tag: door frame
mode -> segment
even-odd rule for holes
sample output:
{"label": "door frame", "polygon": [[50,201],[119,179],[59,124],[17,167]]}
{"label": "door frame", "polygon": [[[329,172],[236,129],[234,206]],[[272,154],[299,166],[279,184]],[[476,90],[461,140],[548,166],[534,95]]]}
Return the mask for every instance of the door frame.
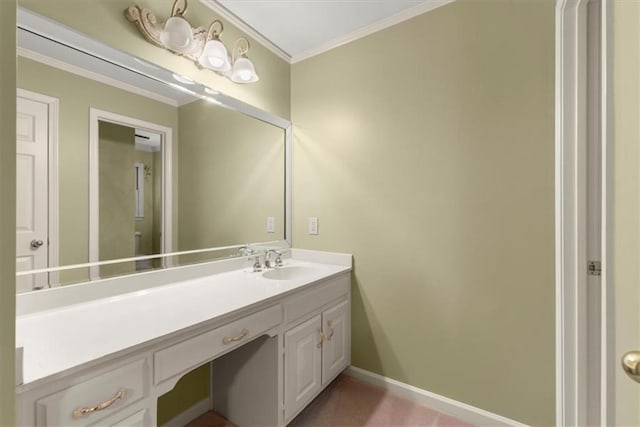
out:
{"label": "door frame", "polygon": [[[173,128],[114,113],[90,107],[89,135],[89,263],[99,263],[99,125],[100,121],[151,131],[163,135],[162,156],[163,175],[162,180],[162,198],[161,253],[172,252],[173,246],[173,173],[172,169],[173,159]],[[90,280],[99,280],[99,265],[90,267]]]}
{"label": "door frame", "polygon": [[[605,395],[607,387],[604,368],[607,364],[606,339],[602,323],[597,334],[589,330],[587,320],[590,315],[587,303],[587,244],[589,236],[599,231],[589,229],[587,221],[587,199],[589,190],[587,176],[588,120],[599,120],[601,145],[598,162],[601,166],[600,192],[601,244],[600,252],[601,272],[601,303],[606,303],[604,297],[608,282],[606,226],[607,212],[606,123],[604,119],[606,99],[606,66],[607,2],[602,0],[596,29],[594,21],[589,22],[587,11],[590,0],[556,0],[556,122],[555,126],[556,258],[556,426],[587,425],[589,408],[592,404],[600,407],[600,423],[610,418]],[[600,338],[599,344],[601,373],[592,374],[587,370],[589,350],[587,345],[590,335],[592,340]],[[597,70],[589,71],[587,38],[590,33],[599,38],[601,47]],[[600,74],[600,101],[591,101],[587,95],[590,76],[595,72]],[[586,394],[589,374],[600,377],[598,383],[588,385],[600,388],[597,399]],[[597,102],[598,117],[589,117],[588,102]]]}
{"label": "door frame", "polygon": [[[47,175],[47,190],[48,246],[47,264],[46,268],[50,268],[59,266],[59,182],[58,171],[59,157],[58,150],[59,128],[59,100],[56,98],[20,88],[16,88],[16,96],[45,104],[48,106],[48,136],[47,159],[48,174]],[[59,285],[59,272],[48,272],[48,287],[54,287]]]}

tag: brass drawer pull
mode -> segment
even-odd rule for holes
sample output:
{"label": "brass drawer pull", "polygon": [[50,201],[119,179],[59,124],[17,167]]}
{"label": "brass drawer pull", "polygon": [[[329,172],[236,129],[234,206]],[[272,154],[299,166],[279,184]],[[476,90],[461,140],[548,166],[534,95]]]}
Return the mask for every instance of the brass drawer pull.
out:
{"label": "brass drawer pull", "polygon": [[235,337],[224,337],[223,340],[223,344],[226,345],[230,344],[230,343],[239,341],[246,337],[249,333],[248,329],[244,328],[243,328],[240,335],[239,335]]}
{"label": "brass drawer pull", "polygon": [[324,338],[325,340],[325,336],[324,334],[320,328],[318,328],[319,338],[319,340],[317,344],[317,348],[321,348],[323,344]]}
{"label": "brass drawer pull", "polygon": [[330,342],[335,332],[332,321],[330,319],[328,322],[328,326],[330,329],[330,334],[325,338]]}
{"label": "brass drawer pull", "polygon": [[89,414],[94,412],[101,411],[108,408],[121,399],[125,398],[127,395],[127,390],[119,390],[114,396],[114,397],[95,406],[87,408],[79,408],[73,411],[73,419],[79,419]]}

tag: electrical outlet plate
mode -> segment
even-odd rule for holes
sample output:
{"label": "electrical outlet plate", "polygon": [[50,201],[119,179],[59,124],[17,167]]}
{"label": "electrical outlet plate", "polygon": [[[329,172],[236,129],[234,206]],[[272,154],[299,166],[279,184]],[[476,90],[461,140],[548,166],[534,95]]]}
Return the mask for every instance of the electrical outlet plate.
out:
{"label": "electrical outlet plate", "polygon": [[317,217],[309,217],[308,221],[309,229],[309,234],[312,235],[318,235],[319,233],[319,221]]}
{"label": "electrical outlet plate", "polygon": [[275,231],[275,218],[270,216],[271,217],[267,217],[266,224],[266,232],[269,233],[274,233]]}

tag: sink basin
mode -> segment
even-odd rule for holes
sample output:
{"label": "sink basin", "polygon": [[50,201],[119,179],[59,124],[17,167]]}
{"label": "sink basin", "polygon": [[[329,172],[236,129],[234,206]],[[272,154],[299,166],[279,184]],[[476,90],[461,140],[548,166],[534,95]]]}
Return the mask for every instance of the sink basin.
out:
{"label": "sink basin", "polygon": [[275,280],[294,280],[308,275],[314,273],[318,271],[316,268],[307,266],[288,266],[266,271],[261,275],[265,278]]}

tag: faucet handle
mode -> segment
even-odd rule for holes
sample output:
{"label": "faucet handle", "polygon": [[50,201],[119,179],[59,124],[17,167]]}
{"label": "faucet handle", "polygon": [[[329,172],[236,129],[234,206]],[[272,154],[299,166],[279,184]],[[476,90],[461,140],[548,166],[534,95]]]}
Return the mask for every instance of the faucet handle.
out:
{"label": "faucet handle", "polygon": [[275,267],[281,267],[283,266],[282,253],[277,251],[274,252],[278,255],[277,256],[275,260]]}
{"label": "faucet handle", "polygon": [[262,264],[260,260],[260,256],[259,254],[255,256],[255,261],[253,265],[253,272],[261,272],[263,268]]}

